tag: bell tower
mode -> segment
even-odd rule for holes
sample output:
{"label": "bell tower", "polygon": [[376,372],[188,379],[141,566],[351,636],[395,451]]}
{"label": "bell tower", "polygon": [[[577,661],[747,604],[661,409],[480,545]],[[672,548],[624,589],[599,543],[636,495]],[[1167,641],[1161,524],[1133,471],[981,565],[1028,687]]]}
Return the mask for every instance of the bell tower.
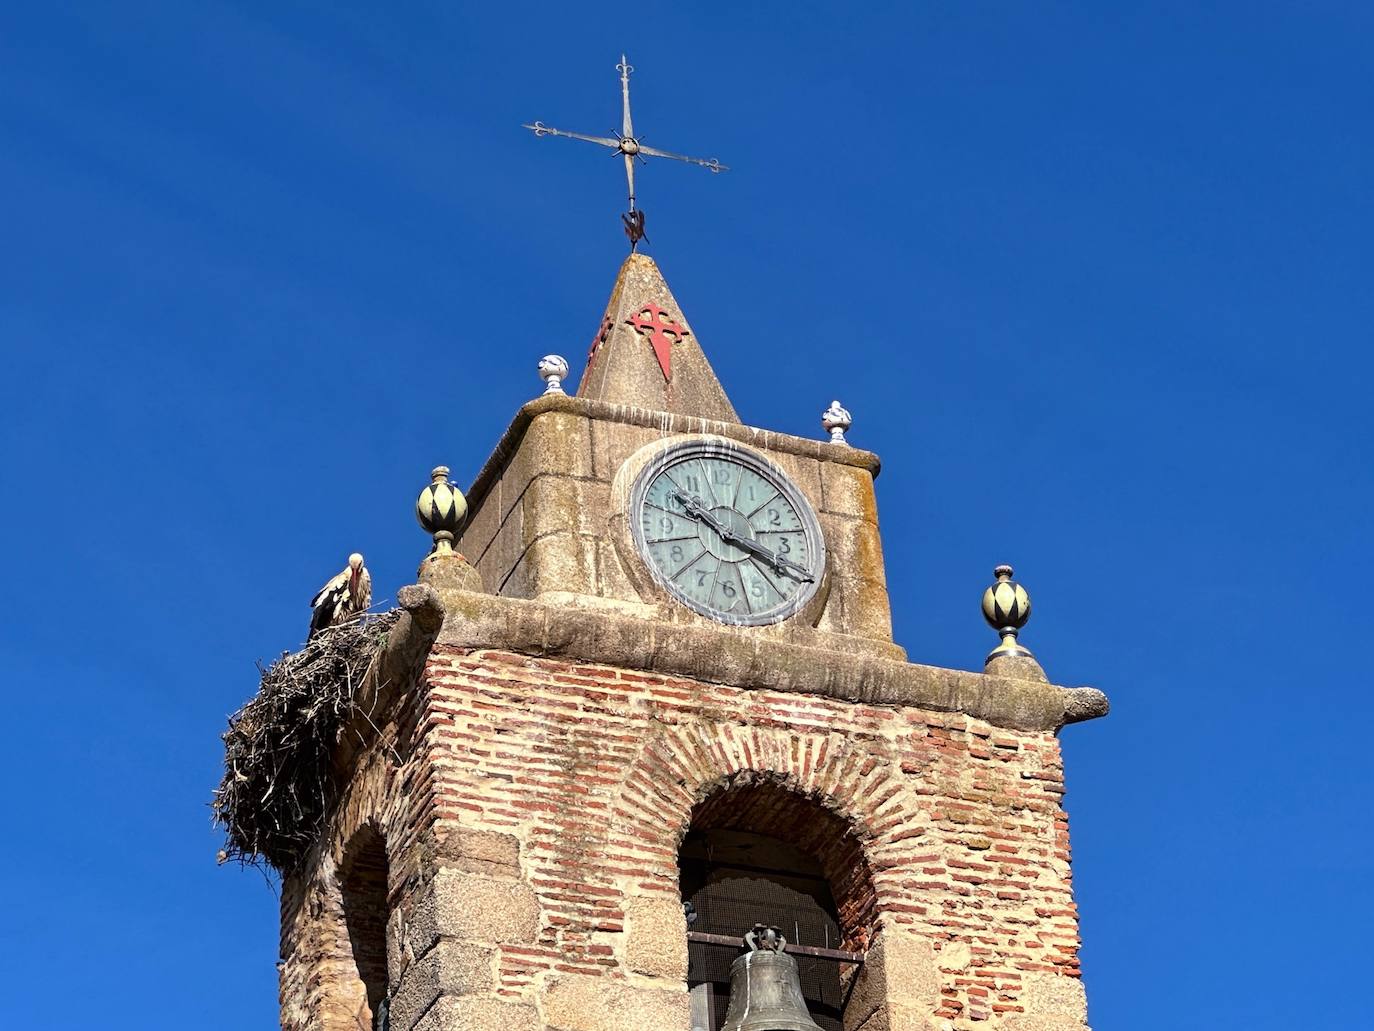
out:
{"label": "bell tower", "polygon": [[983,616],[1000,638],[977,673],[922,665],[894,641],[874,485],[879,457],[850,443],[851,415],[835,400],[821,414],[822,435],[812,440],[742,425],[685,312],[652,259],[636,250],[646,238],[632,173],[646,155],[726,171],[719,162],[654,150],[633,134],[627,59],[621,58],[623,129],[614,140],[530,125],[537,136],[568,136],[615,149],[624,157],[631,209],[622,217],[631,245],[591,341],[574,396],[566,357],[548,354],[537,365],[545,390],[519,408],[464,497],[440,465],[420,492],[415,512],[434,544],[393,611],[326,628],[265,672],[262,693],[231,720],[216,813],[229,832],[225,856],[266,861],[281,871],[281,1026],[294,1031],[1087,1031],[1058,733],[1108,711],[1100,690],[1053,686],[1022,638],[1031,598],[1004,565],[982,595]]}
{"label": "bell tower", "polygon": [[[573,397],[563,391],[569,362],[552,355],[539,365],[547,389],[520,408],[463,498],[440,466],[419,497],[418,514],[435,545],[391,616],[351,636],[335,726],[308,755],[293,729],[275,756],[293,804],[274,810],[261,840],[230,836],[240,854],[265,853],[282,871],[281,1024],[291,1031],[494,1029],[505,1031],[935,1031],[939,1029],[1085,1031],[1058,731],[1107,711],[1100,691],[1052,686],[1019,636],[1030,600],[1005,566],[983,598],[984,615],[1003,638],[979,673],[922,666],[894,642],[874,487],[879,458],[847,441],[848,413],[832,404],[816,440],[741,425],[690,322],[652,259],[636,252],[620,268]],[[303,654],[318,666],[333,647],[324,633]]]}

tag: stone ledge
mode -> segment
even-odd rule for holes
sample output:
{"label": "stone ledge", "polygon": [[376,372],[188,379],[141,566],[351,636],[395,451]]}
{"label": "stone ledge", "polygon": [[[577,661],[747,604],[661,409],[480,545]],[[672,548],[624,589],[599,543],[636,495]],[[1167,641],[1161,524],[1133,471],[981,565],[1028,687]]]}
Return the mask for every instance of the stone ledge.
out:
{"label": "stone ledge", "polygon": [[1066,688],[1044,683],[920,665],[862,652],[849,654],[758,636],[740,628],[665,623],[607,611],[592,611],[462,591],[445,591],[442,597],[447,613],[437,643],[456,648],[502,650],[530,656],[569,659],[752,689],[766,689],[826,696],[864,704],[914,707],[940,712],[960,712],[1004,728],[1028,731],[1057,731],[1064,725],[1105,715],[1109,708],[1106,696],[1094,687]]}
{"label": "stone ledge", "polygon": [[880,460],[876,454],[862,449],[834,444],[827,440],[811,439],[729,423],[614,404],[566,395],[542,395],[521,407],[466,493],[470,512],[478,511],[491,487],[498,482],[507,463],[515,454],[525,433],[536,417],[549,412],[564,412],[590,420],[619,423],[655,429],[665,436],[679,434],[715,434],[758,448],[864,469],[876,478],[880,470]]}

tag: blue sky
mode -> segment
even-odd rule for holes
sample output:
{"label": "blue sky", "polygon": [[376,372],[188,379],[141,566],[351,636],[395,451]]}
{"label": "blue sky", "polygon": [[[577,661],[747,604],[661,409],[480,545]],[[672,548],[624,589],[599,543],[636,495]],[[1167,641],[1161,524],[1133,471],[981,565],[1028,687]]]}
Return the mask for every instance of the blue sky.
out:
{"label": "blue sky", "polygon": [[1366,4],[793,3],[731,5],[155,3],[32,5],[0,14],[0,315],[4,570],[0,634],[8,724],[0,774],[11,837],[0,870],[11,892],[0,936],[9,984],[5,1023],[28,1028],[248,1028],[275,1022],[276,897],[257,872],[217,868],[208,810],[225,718],[256,688],[255,665],[302,640],[310,594],[356,548],[366,552],[382,603],[410,579],[427,546],[409,507],[438,462],[467,484],[519,405],[539,389],[533,366],[549,350],[580,363],[622,256],[623,178],[613,158],[581,143],[533,139],[524,120],[601,134],[619,126],[615,62],[624,48],[635,66],[636,127],[651,145],[722,159],[729,174],[653,162],[638,183],[655,255],[745,422],[809,436],[832,396],[854,411],[853,442],[881,453],[880,509],[898,638],[916,662],[975,669],[994,640],[977,609],[994,563],[1013,561],[1037,608],[1025,638],[1057,682],[1102,686],[1113,715],[1063,733],[1092,1025],[1100,1031],[1374,1025],[1368,994],[1350,989],[1371,963],[1370,634],[1370,275],[1374,14]]}

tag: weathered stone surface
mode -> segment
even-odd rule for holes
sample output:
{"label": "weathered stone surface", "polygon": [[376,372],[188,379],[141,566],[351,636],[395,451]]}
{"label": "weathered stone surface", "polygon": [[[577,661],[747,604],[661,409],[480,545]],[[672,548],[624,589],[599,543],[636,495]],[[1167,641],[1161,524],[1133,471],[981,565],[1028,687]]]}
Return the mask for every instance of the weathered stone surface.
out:
{"label": "weathered stone surface", "polygon": [[1020,680],[1028,680],[1047,683],[1048,679],[1042,667],[1033,657],[1022,655],[1005,655],[992,658],[985,663],[985,672],[990,675]]}
{"label": "weathered stone surface", "polygon": [[682,981],[687,973],[686,925],[681,901],[673,897],[652,896],[629,899],[626,908],[626,932],[625,963],[636,973]]}
{"label": "weathered stone surface", "polygon": [[1025,1012],[1008,1020],[1007,1025],[1009,1031],[1086,1031],[1087,1007],[1086,994],[1080,978],[1044,973],[1028,973],[1023,979],[1020,1003]]}
{"label": "weathered stone surface", "polygon": [[532,890],[521,881],[478,875],[446,867],[438,871],[417,902],[413,921],[408,931],[412,954],[423,955],[442,938],[449,937],[485,943],[521,943],[533,941],[537,935],[540,917],[540,908]]}
{"label": "weathered stone surface", "polygon": [[546,984],[542,1008],[547,1026],[558,1031],[627,1031],[631,1029],[685,1031],[689,1026],[689,1000],[684,987],[676,991],[627,985],[592,976],[567,975],[552,979]]}
{"label": "weathered stone surface", "polygon": [[874,1013],[860,1025],[856,1026],[856,1031],[947,1031],[951,1025],[925,1018],[910,1008],[899,1003],[895,1003]]}
{"label": "weathered stone surface", "polygon": [[483,593],[485,589],[481,576],[462,554],[455,553],[431,553],[421,564],[418,571],[418,581],[433,588],[441,597],[446,591],[457,590]]}
{"label": "weathered stone surface", "polygon": [[[898,929],[888,928],[879,934],[867,952],[865,965],[860,968],[845,1015],[846,1024],[876,1029],[923,1028],[931,1021],[939,1005],[942,980],[929,939]],[[900,998],[903,1012],[894,1013],[891,999]]]}
{"label": "weathered stone surface", "polygon": [[597,595],[596,567],[597,538],[567,531],[552,531],[544,534],[531,542],[519,563],[524,572],[525,596],[537,598],[551,592],[569,592],[591,596]]}
{"label": "weathered stone surface", "polygon": [[1067,1018],[1035,1015],[1037,1016],[1014,1016],[1007,1018],[1004,1025],[1007,1031],[1090,1031],[1089,1027],[1080,1021]]}
{"label": "weathered stone surface", "polygon": [[[673,623],[608,612],[544,606],[537,602],[480,595],[454,596],[440,640],[449,646],[498,648],[529,655],[555,656],[686,676],[753,689],[769,689],[820,695],[879,705],[910,705],[942,712],[963,712],[999,726],[1028,730],[1054,730],[1064,725],[1071,707],[1082,718],[1105,713],[1105,697],[1094,689],[1068,689],[1034,681],[1001,678],[896,661],[881,651],[850,653],[803,643],[805,635],[794,631],[789,640],[774,640],[756,632],[714,625]],[[830,641],[830,634],[811,638],[818,646]]]}
{"label": "weathered stone surface", "polygon": [[541,474],[545,473],[589,479],[594,478],[589,418],[587,414],[573,411],[548,410],[536,415],[530,422],[521,446],[511,458],[511,480],[519,492]]}
{"label": "weathered stone surface", "polygon": [[459,996],[489,991],[494,983],[495,951],[461,940],[441,939],[427,954],[407,966],[399,987],[392,996],[390,1004],[390,1017],[393,1028],[412,1027],[441,996]]}
{"label": "weathered stone surface", "polygon": [[503,872],[508,876],[518,876],[519,870],[520,844],[518,836],[512,834],[463,828],[455,828],[439,838],[436,851],[443,865],[451,865],[461,869],[461,863],[479,863],[490,872]]}
{"label": "weathered stone surface", "polygon": [[829,462],[819,462],[822,492],[820,510],[840,515],[858,518],[877,526],[878,518],[872,475],[867,469]]}
{"label": "weathered stone surface", "polygon": [[532,481],[524,493],[522,504],[524,509],[523,536],[526,547],[539,537],[554,531],[563,531],[590,536],[605,534],[607,516],[610,506],[610,486],[608,482],[584,479],[555,474],[544,474]]}
{"label": "weathered stone surface", "polygon": [[546,1031],[535,1007],[528,1003],[507,1001],[492,997],[472,996],[468,997],[445,997],[439,1000],[414,1027],[413,1031]]}

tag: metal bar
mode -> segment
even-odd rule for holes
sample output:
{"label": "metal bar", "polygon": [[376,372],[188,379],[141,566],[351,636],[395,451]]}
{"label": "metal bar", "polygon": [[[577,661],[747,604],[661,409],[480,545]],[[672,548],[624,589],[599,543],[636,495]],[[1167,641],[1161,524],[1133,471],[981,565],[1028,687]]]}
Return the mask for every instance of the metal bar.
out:
{"label": "metal bar", "polygon": [[[859,964],[863,964],[865,960],[864,954],[842,950],[789,944],[783,949],[787,953]],[[705,932],[687,931],[688,942],[723,947],[742,948],[746,947],[743,937],[713,934]]]}

